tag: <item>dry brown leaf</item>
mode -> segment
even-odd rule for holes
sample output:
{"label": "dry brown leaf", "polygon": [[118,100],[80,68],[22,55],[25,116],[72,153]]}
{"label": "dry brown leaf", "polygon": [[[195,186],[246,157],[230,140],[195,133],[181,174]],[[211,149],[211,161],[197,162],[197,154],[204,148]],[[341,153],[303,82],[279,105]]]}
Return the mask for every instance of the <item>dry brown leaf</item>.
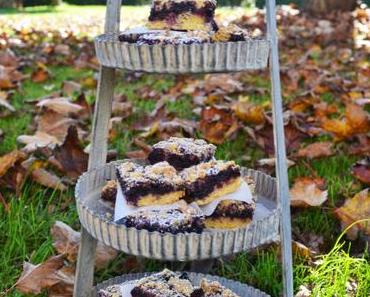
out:
{"label": "dry brown leaf", "polygon": [[305,157],[309,159],[331,156],[334,153],[332,149],[333,145],[331,142],[317,142],[306,146],[306,147],[299,150],[297,154],[298,157]]}
{"label": "dry brown leaf", "polygon": [[0,106],[2,106],[8,109],[9,111],[14,112],[15,112],[15,108],[9,103],[7,99],[8,99],[8,93],[0,91]]}
{"label": "dry brown leaf", "polygon": [[39,148],[49,147],[52,148],[56,145],[61,143],[60,142],[56,137],[55,137],[48,134],[47,133],[38,131],[35,135],[29,136],[31,135],[22,135],[17,137],[17,141],[21,143],[27,145],[21,150],[27,153],[30,153],[35,151]]}
{"label": "dry brown leaf", "polygon": [[298,255],[303,258],[308,259],[310,259],[315,253],[315,252],[305,245],[297,241],[292,240],[292,250],[294,255]]}
{"label": "dry brown leaf", "polygon": [[0,158],[0,177],[4,176],[8,171],[11,168],[15,165],[15,163],[23,160],[26,158],[26,154],[20,151],[16,150],[13,151],[1,157]]}
{"label": "dry brown leaf", "polygon": [[233,105],[233,108],[237,117],[241,120],[249,124],[259,125],[264,123],[265,121],[264,109],[262,106],[253,104],[246,102],[242,102],[238,101],[237,103]]}
{"label": "dry brown leaf", "polygon": [[80,93],[82,89],[82,87],[79,83],[72,81],[64,81],[62,85],[62,93],[67,96],[71,96],[75,94],[76,93]]}
{"label": "dry brown leaf", "polygon": [[31,174],[33,180],[38,183],[46,187],[61,191],[65,191],[67,188],[63,183],[59,177],[43,168],[37,168],[39,169],[34,169]]}
{"label": "dry brown leaf", "polygon": [[73,179],[77,179],[81,174],[87,170],[88,155],[84,151],[79,142],[78,134],[76,126],[71,126],[68,130],[66,138],[61,146],[57,146],[54,150],[54,154],[55,158],[62,166],[63,170],[69,177]]}
{"label": "dry brown leaf", "polygon": [[234,75],[229,74],[210,74],[205,76],[204,88],[207,93],[209,93],[213,92],[217,90],[221,90],[227,93],[232,93],[239,92],[243,90],[243,87],[240,81],[236,80]]}
{"label": "dry brown leaf", "polygon": [[362,182],[368,185],[370,185],[370,157],[368,157],[364,159],[357,162],[352,168],[352,174],[358,179]]}
{"label": "dry brown leaf", "polygon": [[44,82],[49,79],[51,75],[49,71],[48,71],[44,65],[40,65],[36,70],[32,72],[31,77],[32,81],[36,83],[40,83]]}
{"label": "dry brown leaf", "polygon": [[0,52],[0,65],[8,67],[13,67],[17,68],[19,65],[19,60],[11,49],[7,48],[1,51]]}
{"label": "dry brown leaf", "polygon": [[295,181],[290,191],[291,205],[294,207],[300,207],[319,206],[323,204],[328,198],[328,193],[325,189],[325,181],[320,178],[302,177],[298,177]]}
{"label": "dry brown leaf", "polygon": [[239,127],[238,123],[231,110],[227,108],[213,106],[202,109],[201,116],[201,120],[199,124],[200,131],[202,132],[204,138],[209,141],[216,144],[221,144],[233,134]]}
{"label": "dry brown leaf", "polygon": [[36,105],[39,107],[45,107],[58,113],[63,115],[76,114],[82,111],[83,107],[77,104],[71,102],[71,99],[66,97],[62,97],[58,98],[51,98],[45,99],[41,101]]}
{"label": "dry brown leaf", "polygon": [[32,263],[25,262],[23,266],[23,270],[22,274],[15,284],[16,289],[21,292],[27,294],[40,294],[43,290],[51,287],[55,285],[60,282],[58,275],[56,274],[58,270],[62,268],[64,264],[64,259],[63,255],[57,255],[59,256],[54,256],[48,259],[46,262],[36,265],[30,264]]}
{"label": "dry brown leaf", "polygon": [[132,114],[133,110],[133,106],[131,102],[119,102],[115,101],[113,102],[112,111],[112,115],[115,116],[119,116],[123,118],[126,118]]}
{"label": "dry brown leaf", "polygon": [[[344,205],[334,211],[335,215],[340,219],[343,230],[344,229],[356,221],[365,219],[369,220],[370,216],[370,192],[368,188],[356,194],[353,198],[345,200]],[[347,237],[353,240],[357,238],[359,230],[362,230],[365,234],[370,235],[370,221],[366,221],[357,224],[347,231]]]}
{"label": "dry brown leaf", "polygon": [[73,295],[73,291],[75,279],[75,268],[74,266],[70,266],[68,267],[64,267],[57,271],[56,273],[57,277],[60,281],[49,289],[48,290],[48,297],[72,297]]}
{"label": "dry brown leaf", "polygon": [[369,132],[370,125],[369,124],[369,115],[364,109],[364,108],[356,104],[350,104],[346,105],[345,115],[349,125],[352,129],[352,135],[354,134],[365,133]]}
{"label": "dry brown leaf", "polygon": [[[51,110],[42,113],[42,114],[36,117],[37,127],[37,131],[45,133],[51,135],[57,139],[58,143],[62,143],[66,136],[68,130],[70,126],[74,126],[78,124],[78,120],[67,117]],[[84,136],[85,132],[79,129],[79,136]]]}
{"label": "dry brown leaf", "polygon": [[[66,224],[60,221],[56,221],[51,229],[51,233],[53,240],[53,246],[57,251],[58,253],[65,254],[67,258],[70,262],[76,262],[77,258],[80,241],[80,233],[74,230]],[[117,251],[112,248],[106,246],[99,242],[97,246],[96,262],[96,266],[98,269],[106,266],[108,262],[114,259],[118,255]]]}

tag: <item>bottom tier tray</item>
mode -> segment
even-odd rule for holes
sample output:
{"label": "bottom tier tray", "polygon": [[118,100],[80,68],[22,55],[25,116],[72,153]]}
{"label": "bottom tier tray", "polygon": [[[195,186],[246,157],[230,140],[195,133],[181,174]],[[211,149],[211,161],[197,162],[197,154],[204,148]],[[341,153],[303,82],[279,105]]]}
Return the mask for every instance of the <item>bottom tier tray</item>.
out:
{"label": "bottom tier tray", "polygon": [[[224,278],[216,276],[202,274],[189,272],[188,273],[189,278],[193,284],[199,284],[200,280],[203,278],[210,280],[218,281],[222,285],[237,294],[241,297],[268,297],[271,296],[259,290],[242,283]],[[99,290],[104,289],[109,286],[125,282],[130,281],[136,280],[147,276],[152,273],[138,273],[136,274],[129,274],[110,279],[102,283],[97,285],[92,295],[96,297]]]}
{"label": "bottom tier tray", "polygon": [[113,222],[113,209],[103,204],[99,199],[101,190],[107,180],[115,179],[115,167],[120,161],[107,164],[100,168],[87,172],[80,177],[76,187],[76,197],[78,214],[82,225],[93,237],[107,245],[129,254],[154,259],[173,261],[188,261],[217,258],[249,250],[278,240],[279,236],[279,229],[280,211],[277,206],[276,199],[276,183],[275,179],[261,172],[253,170],[242,168],[242,175],[251,177],[255,180],[257,197],[255,214],[252,222],[243,228],[235,229],[206,229],[201,234],[191,233],[177,234],[153,232],[131,228]]}

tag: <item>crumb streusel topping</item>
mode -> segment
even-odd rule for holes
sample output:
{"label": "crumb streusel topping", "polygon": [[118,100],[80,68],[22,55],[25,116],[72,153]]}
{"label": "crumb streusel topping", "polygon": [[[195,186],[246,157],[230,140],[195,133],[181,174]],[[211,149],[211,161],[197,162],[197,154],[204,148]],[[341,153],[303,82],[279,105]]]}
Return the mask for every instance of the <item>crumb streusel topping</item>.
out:
{"label": "crumb streusel topping", "polygon": [[209,144],[202,139],[185,138],[171,137],[167,140],[159,142],[153,146],[153,149],[162,149],[167,151],[171,153],[182,155],[183,154],[193,154],[199,157],[201,157],[205,155],[214,154],[216,150],[216,146]]}

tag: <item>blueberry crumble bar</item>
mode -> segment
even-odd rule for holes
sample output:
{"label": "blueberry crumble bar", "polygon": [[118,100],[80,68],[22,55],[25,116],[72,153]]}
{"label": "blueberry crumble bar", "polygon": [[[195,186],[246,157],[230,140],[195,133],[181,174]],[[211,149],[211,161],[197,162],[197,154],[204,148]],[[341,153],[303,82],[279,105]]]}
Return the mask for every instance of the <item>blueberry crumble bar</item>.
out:
{"label": "blueberry crumble bar", "polygon": [[162,141],[154,145],[153,148],[148,157],[150,163],[154,164],[162,161],[166,161],[177,169],[180,170],[191,166],[196,165],[202,162],[206,162],[212,159],[214,155],[216,148],[213,144],[209,144],[205,141],[201,139],[183,138],[172,137],[165,141]]}
{"label": "blueberry crumble bar", "polygon": [[153,0],[149,18],[148,27],[152,29],[161,29],[180,30],[184,31],[191,30],[203,30],[208,31],[217,29],[217,26],[214,20],[214,15],[217,4],[215,0]]}
{"label": "blueberry crumble bar", "polygon": [[243,201],[233,200],[222,200],[218,205],[215,210],[211,215],[206,217],[205,221],[205,225],[207,228],[228,229],[239,228],[244,226],[250,223],[252,219],[255,208],[255,204]]}
{"label": "blueberry crumble bar", "polygon": [[201,233],[204,228],[204,217],[198,214],[194,208],[187,206],[185,202],[182,205],[174,209],[164,209],[160,210],[156,209],[148,210],[144,210],[125,217],[118,221],[119,224],[123,224],[127,227],[133,227],[140,230],[143,229],[150,231],[156,231],[162,233],[168,232],[173,234],[184,233]]}
{"label": "blueberry crumble bar", "polygon": [[175,168],[166,162],[161,162],[154,165],[143,166],[132,162],[126,162],[117,166],[116,169],[117,178],[123,193],[128,203],[134,206],[141,206],[156,205],[171,204],[176,202],[184,196],[183,183]]}
{"label": "blueberry crumble bar", "polygon": [[181,178],[184,180],[185,192],[185,199],[188,203],[195,202],[199,205],[205,205],[222,196],[233,192],[241,185],[241,178],[240,167],[232,161],[226,161],[212,160],[210,161],[196,165],[183,170],[180,174]]}

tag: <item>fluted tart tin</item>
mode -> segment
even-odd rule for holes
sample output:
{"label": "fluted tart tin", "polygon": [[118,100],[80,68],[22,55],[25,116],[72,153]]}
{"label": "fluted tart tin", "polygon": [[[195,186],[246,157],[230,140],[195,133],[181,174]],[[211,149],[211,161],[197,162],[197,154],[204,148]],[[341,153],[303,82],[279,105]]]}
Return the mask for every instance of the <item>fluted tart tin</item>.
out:
{"label": "fluted tart tin", "polygon": [[[245,284],[239,282],[224,278],[216,276],[203,274],[199,273],[187,272],[189,278],[193,285],[198,285],[201,279],[205,278],[210,281],[217,281],[223,286],[231,290],[235,293],[241,297],[269,297],[271,296],[259,290]],[[104,289],[110,286],[126,282],[133,281],[149,276],[154,273],[137,273],[133,274],[128,274],[110,279],[97,285],[94,289],[92,296],[96,297],[99,290]]]}
{"label": "fluted tart tin", "polygon": [[139,44],[119,41],[117,33],[110,33],[101,35],[95,38],[95,44],[96,54],[100,64],[107,67],[111,67],[120,68],[132,71],[139,71],[153,73],[172,73],[174,74],[187,73],[231,72],[267,68],[270,45],[268,39],[249,39],[245,41],[183,44]]}
{"label": "fluted tart tin", "polygon": [[180,233],[176,234],[153,232],[131,228],[113,222],[113,209],[99,201],[100,193],[107,180],[116,179],[115,168],[121,161],[117,161],[83,174],[78,181],[75,192],[77,204],[77,208],[81,223],[86,230],[94,237],[105,244],[128,254],[154,259],[176,261],[189,261],[216,258],[250,250],[262,245],[277,241],[279,233],[280,210],[276,203],[276,183],[275,179],[261,172],[249,169],[242,168],[242,176],[250,177],[255,181],[256,203],[256,214],[260,209],[264,209],[264,215],[255,217],[249,225],[236,229],[205,229],[201,234],[193,233]]}

